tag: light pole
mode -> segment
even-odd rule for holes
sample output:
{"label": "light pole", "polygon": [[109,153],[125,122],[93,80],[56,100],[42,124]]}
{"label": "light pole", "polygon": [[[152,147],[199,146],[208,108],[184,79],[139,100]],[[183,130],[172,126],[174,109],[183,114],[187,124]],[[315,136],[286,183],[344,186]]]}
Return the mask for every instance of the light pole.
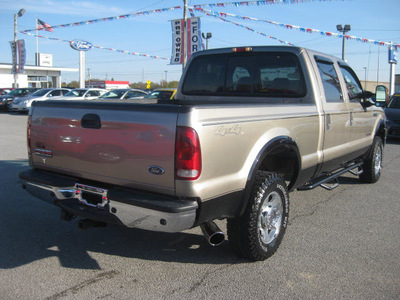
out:
{"label": "light pole", "polygon": [[343,32],[342,47],[342,60],[345,60],[345,37],[344,35],[351,30],[351,26],[347,24],[343,26],[345,27],[341,26],[343,25],[338,25],[336,26],[338,31],[341,32]]}
{"label": "light pole", "polygon": [[367,67],[363,67],[363,68],[365,72],[365,81],[364,88],[366,91],[367,87]]}
{"label": "light pole", "polygon": [[16,58],[17,52],[16,54],[17,44],[17,19],[18,17],[22,17],[25,12],[25,9],[20,9],[18,13],[14,14],[14,48],[12,49],[15,49],[13,55],[14,56],[13,60],[13,64],[14,82],[14,86],[12,87],[16,88],[18,87],[17,78],[17,67],[16,62],[17,64]]}
{"label": "light pole", "polygon": [[208,40],[212,37],[212,33],[208,32],[207,33],[207,34],[202,33],[202,37],[205,39],[206,39],[206,49],[208,49],[209,42]]}

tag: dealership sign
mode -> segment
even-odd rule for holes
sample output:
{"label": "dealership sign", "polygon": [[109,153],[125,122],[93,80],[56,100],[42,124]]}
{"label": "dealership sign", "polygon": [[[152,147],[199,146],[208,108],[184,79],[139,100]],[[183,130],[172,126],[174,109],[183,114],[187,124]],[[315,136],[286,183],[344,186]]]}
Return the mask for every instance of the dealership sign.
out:
{"label": "dealership sign", "polygon": [[10,42],[11,47],[12,51],[12,73],[23,73],[26,61],[26,55],[25,44],[24,40],[16,40],[18,41],[14,41]]}
{"label": "dealership sign", "polygon": [[70,42],[70,46],[75,50],[80,51],[86,51],[90,50],[93,46],[90,42],[82,40],[74,40]]}
{"label": "dealership sign", "polygon": [[171,64],[183,64],[184,49],[186,49],[187,61],[192,54],[202,49],[201,48],[200,18],[196,17],[187,19],[187,45],[185,46],[183,42],[184,40],[184,19],[173,20],[171,21],[172,33],[172,47]]}

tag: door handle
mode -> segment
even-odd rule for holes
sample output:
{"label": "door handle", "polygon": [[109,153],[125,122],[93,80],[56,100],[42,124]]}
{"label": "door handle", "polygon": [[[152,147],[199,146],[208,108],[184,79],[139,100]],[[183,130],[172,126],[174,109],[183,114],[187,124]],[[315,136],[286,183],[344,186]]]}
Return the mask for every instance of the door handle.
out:
{"label": "door handle", "polygon": [[326,130],[330,130],[331,128],[331,116],[332,115],[328,114],[326,116]]}

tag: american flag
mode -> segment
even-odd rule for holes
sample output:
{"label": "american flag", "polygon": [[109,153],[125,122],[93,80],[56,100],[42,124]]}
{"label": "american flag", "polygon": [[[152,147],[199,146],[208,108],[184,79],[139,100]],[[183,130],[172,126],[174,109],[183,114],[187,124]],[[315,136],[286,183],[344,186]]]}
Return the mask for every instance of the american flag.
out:
{"label": "american flag", "polygon": [[39,30],[43,30],[53,32],[53,30],[52,26],[45,22],[39,19],[37,19],[37,29]]}

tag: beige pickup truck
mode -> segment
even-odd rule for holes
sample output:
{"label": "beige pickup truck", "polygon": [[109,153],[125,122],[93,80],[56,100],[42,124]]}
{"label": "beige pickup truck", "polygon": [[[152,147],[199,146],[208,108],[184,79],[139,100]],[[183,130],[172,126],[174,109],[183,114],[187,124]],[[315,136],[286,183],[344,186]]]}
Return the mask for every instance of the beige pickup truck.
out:
{"label": "beige pickup truck", "polygon": [[345,62],[334,57],[302,48],[266,46],[217,49],[198,52],[192,56],[184,72],[174,99],[152,103],[103,102],[47,101],[34,103],[28,118],[28,150],[31,169],[19,174],[23,188],[35,196],[61,208],[63,219],[68,221],[78,216],[78,224],[81,229],[111,223],[133,228],[164,232],[177,232],[200,226],[211,245],[219,245],[226,238],[213,221],[226,218],[228,239],[234,252],[253,260],[265,260],[277,250],[287,227],[289,214],[289,192],[295,189],[306,190],[320,186],[333,190],[339,183],[338,177],[345,172],[352,172],[365,182],[374,183],[380,178],[384,144],[386,139],[385,117],[381,108],[376,107],[370,98],[374,94],[363,91],[357,76]]}

